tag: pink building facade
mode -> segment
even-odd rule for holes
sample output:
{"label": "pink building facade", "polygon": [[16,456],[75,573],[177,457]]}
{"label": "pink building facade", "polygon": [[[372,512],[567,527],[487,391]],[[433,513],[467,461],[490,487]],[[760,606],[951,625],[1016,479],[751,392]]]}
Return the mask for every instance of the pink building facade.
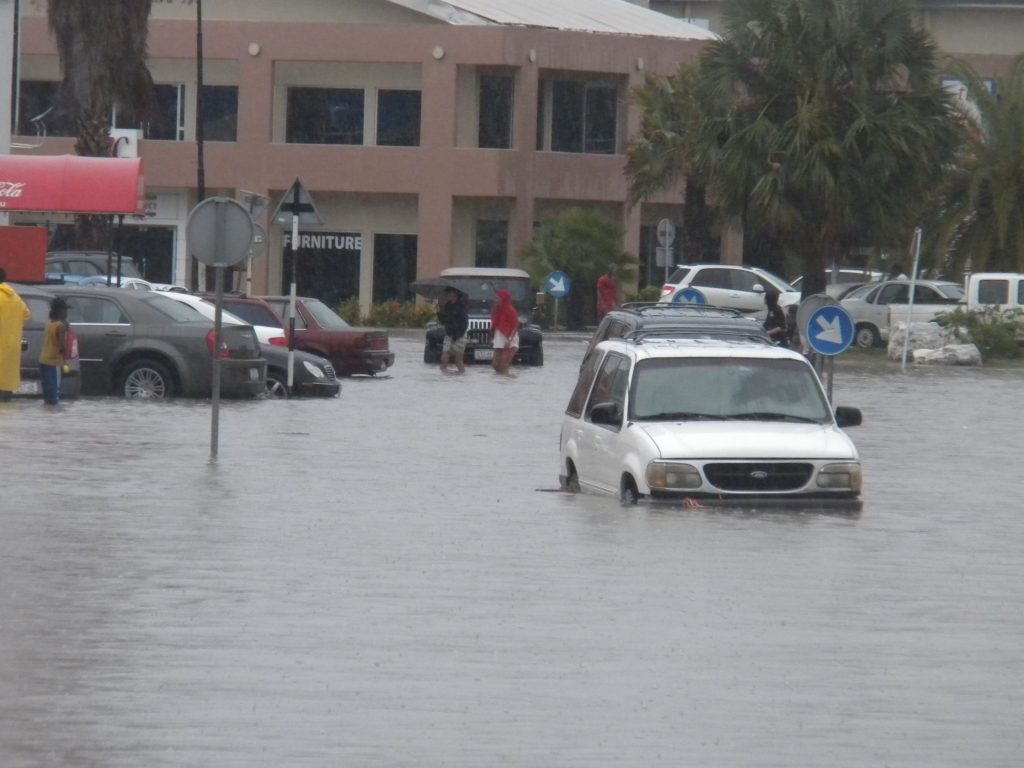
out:
{"label": "pink building facade", "polygon": [[[249,288],[255,293],[287,290],[286,227],[271,214],[296,178],[311,193],[325,226],[303,230],[299,288],[333,300],[357,298],[364,308],[376,301],[409,298],[408,283],[453,265],[515,266],[537,223],[573,205],[600,211],[625,229],[624,249],[653,267],[654,229],[660,218],[679,219],[681,190],[671,189],[637,207],[628,208],[623,150],[641,120],[629,92],[652,73],[669,74],[698,53],[708,37],[673,26],[672,36],[612,34],[524,26],[447,24],[385,1],[364,3],[355,22],[352,3],[310,2],[309,20],[292,22],[273,12],[262,20],[250,20],[265,3],[238,4],[238,16],[204,19],[204,100],[208,113],[203,127],[206,194],[268,200],[256,218],[267,234],[266,253],[253,260]],[[145,169],[149,217],[125,223],[127,247],[155,281],[186,283],[189,271],[184,222],[197,200],[196,81],[196,25],[187,4],[165,8],[155,2],[149,40],[150,63],[163,113],[145,124],[137,147]],[[59,62],[41,10],[24,15],[20,45],[20,108],[14,151],[53,154],[72,152],[73,139],[60,135],[58,110],[36,120],[60,78]],[[67,221],[37,214],[19,219],[56,226]],[[121,127],[136,127],[129,116],[117,119]],[[722,260],[737,260],[726,244]]]}

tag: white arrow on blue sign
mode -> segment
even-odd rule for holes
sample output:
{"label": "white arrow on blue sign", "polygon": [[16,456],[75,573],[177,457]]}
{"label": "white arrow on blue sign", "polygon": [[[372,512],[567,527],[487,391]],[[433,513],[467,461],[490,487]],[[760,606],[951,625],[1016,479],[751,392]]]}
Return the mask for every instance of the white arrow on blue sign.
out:
{"label": "white arrow on blue sign", "polygon": [[677,292],[672,299],[672,303],[707,305],[707,300],[704,294],[696,288],[688,287]]}
{"label": "white arrow on blue sign", "polygon": [[571,281],[565,273],[560,271],[555,271],[548,276],[545,283],[544,292],[548,295],[554,298],[562,298],[568,295],[571,291]]}
{"label": "white arrow on blue sign", "polygon": [[842,353],[852,344],[855,332],[854,324],[850,315],[843,307],[836,305],[828,305],[822,307],[813,313],[809,319],[807,329],[807,340],[812,349],[821,354],[830,356]]}

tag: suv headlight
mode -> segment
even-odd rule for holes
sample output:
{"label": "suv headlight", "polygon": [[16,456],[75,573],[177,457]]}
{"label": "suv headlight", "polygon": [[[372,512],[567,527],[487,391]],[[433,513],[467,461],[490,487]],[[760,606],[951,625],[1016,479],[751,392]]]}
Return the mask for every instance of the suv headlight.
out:
{"label": "suv headlight", "polygon": [[818,473],[817,484],[819,488],[849,490],[859,492],[862,488],[862,479],[861,464],[854,462],[838,463],[825,465]]}
{"label": "suv headlight", "polygon": [[646,476],[648,486],[653,490],[686,490],[700,488],[702,480],[699,470],[693,465],[681,462],[661,461],[652,461],[647,465]]}
{"label": "suv headlight", "polygon": [[304,359],[303,364],[307,371],[317,379],[321,379],[326,378],[324,371],[318,366]]}

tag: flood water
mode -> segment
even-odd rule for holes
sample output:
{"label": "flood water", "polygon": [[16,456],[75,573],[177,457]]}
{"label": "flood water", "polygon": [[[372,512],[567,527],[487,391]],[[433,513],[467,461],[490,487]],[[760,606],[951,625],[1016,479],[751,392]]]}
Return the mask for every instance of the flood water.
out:
{"label": "flood water", "polygon": [[0,407],[0,768],[276,768],[352,766],[695,766],[701,768],[764,766],[1014,767],[1024,759],[1024,503],[1020,500],[1022,370],[917,369],[839,361],[834,400],[863,408],[865,424],[851,431],[865,465],[864,509],[857,515],[620,505],[615,499],[557,493],[559,423],[585,344],[578,338],[548,339],[545,366],[502,379],[483,366],[457,378],[422,364],[422,343],[415,336],[392,339],[399,359],[387,378],[346,380],[339,400],[226,403],[221,411],[219,459],[211,464],[209,403],[139,403],[89,398],[52,412],[34,400]]}

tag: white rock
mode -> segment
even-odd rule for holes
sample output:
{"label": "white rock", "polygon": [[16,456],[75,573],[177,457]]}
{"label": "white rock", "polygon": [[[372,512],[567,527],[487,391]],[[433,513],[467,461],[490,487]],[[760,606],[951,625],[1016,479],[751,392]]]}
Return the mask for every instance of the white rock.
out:
{"label": "white rock", "polygon": [[[913,322],[910,327],[909,350],[934,350],[959,341],[946,329],[933,322]],[[890,327],[888,346],[888,356],[890,360],[902,360],[907,325],[905,321],[901,321]]]}
{"label": "white rock", "polygon": [[914,349],[912,361],[917,364],[971,365],[980,365],[982,361],[981,352],[975,344],[949,344],[936,349]]}

